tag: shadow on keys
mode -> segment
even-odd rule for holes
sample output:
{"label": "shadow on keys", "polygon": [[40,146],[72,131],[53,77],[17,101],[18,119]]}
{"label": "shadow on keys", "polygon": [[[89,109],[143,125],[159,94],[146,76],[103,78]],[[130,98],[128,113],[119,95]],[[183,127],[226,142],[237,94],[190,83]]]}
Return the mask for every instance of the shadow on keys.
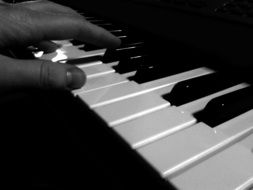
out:
{"label": "shadow on keys", "polygon": [[117,144],[120,140],[116,138],[107,131],[108,127],[104,127],[103,122],[87,109],[84,109],[85,105],[74,98],[69,93],[61,92],[30,91],[29,93],[23,92],[2,95],[0,102],[1,106],[2,140],[2,155],[3,171],[2,169],[3,182],[11,189],[15,187],[24,187],[30,189],[93,189],[98,188],[121,189],[156,187],[159,189],[168,189],[168,184],[163,184],[164,180],[159,186],[156,182],[160,180],[159,176],[153,174],[149,176],[149,171],[146,167],[142,172],[142,163],[135,159],[135,155],[128,154],[125,147]]}

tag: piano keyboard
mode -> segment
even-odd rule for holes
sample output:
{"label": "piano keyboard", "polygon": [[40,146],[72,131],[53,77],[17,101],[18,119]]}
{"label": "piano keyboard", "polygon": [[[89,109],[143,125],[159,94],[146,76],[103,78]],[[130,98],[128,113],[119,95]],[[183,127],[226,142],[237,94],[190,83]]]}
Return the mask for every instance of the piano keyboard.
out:
{"label": "piano keyboard", "polygon": [[103,26],[122,39],[122,46],[115,50],[100,49],[89,44],[84,44],[75,40],[53,41],[62,47],[54,52],[44,54],[41,50],[33,55],[39,59],[57,61],[62,63],[75,64],[87,74],[87,83],[80,89],[72,91],[73,95],[79,98],[107,123],[109,128],[117,134],[165,179],[179,189],[192,189],[229,190],[233,189],[240,190],[249,190],[253,188],[253,107],[252,88],[250,84],[234,77],[233,73],[225,76],[210,68],[196,65],[191,67],[187,64],[174,70],[161,70],[169,67],[162,67],[167,61],[157,63],[147,52],[145,48],[145,41],[133,39],[127,35],[127,31],[103,20],[91,17],[86,18],[91,22]]}

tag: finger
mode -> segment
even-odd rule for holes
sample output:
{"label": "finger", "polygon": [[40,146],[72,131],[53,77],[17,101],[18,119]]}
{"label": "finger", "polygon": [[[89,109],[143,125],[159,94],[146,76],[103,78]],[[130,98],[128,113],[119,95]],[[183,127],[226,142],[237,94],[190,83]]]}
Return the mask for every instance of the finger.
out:
{"label": "finger", "polygon": [[45,0],[41,0],[39,1],[28,1],[15,4],[15,6],[20,6],[28,8],[35,11],[46,12],[54,13],[65,14],[73,14],[78,15],[78,13],[74,10],[70,8],[53,2]]}
{"label": "finger", "polygon": [[1,56],[0,65],[0,88],[3,89],[29,88],[58,89],[76,89],[81,87],[84,85],[86,78],[84,72],[80,69],[74,66],[70,65],[57,63],[53,63],[48,61],[34,60],[20,60],[12,59],[7,57]]}
{"label": "finger", "polygon": [[[40,29],[40,33],[44,36],[45,40],[54,39],[68,39],[72,38],[93,44],[102,47],[116,47],[120,45],[120,39],[119,39],[106,30],[87,21],[83,18],[71,17],[67,16],[63,17],[62,15],[60,16],[55,16],[53,20],[52,17],[50,15],[46,15],[41,21],[42,25],[36,26]],[[50,20],[50,16],[52,21],[48,22],[48,20]],[[41,26],[44,25],[44,27]]]}
{"label": "finger", "polygon": [[[56,40],[71,39],[75,39],[90,43],[96,45],[100,47],[116,47],[120,45],[120,40],[109,32],[102,28],[90,23],[83,18],[78,16],[57,14],[35,12],[20,8],[16,9],[9,8],[7,11],[3,9],[2,13],[6,12],[5,16],[0,17],[1,24],[5,26],[0,29],[0,36],[5,36],[5,38],[1,40],[1,46],[4,47],[8,46],[9,44],[14,45],[31,45],[38,42],[46,40]],[[11,10],[11,13],[7,12]]]}
{"label": "finger", "polygon": [[[24,2],[17,4],[17,5],[25,7],[30,9],[34,11],[39,11],[44,13],[59,14],[69,14],[69,16],[81,17],[80,18],[80,20],[84,20],[84,17],[79,14],[74,10],[68,7],[49,1],[45,0],[41,0],[39,1],[30,1]],[[112,37],[111,33],[110,33],[102,28],[98,27],[97,26],[92,24],[87,21],[87,29],[90,29],[93,35],[97,35],[94,37],[90,39],[93,39],[89,42],[92,43],[94,43],[99,46],[108,46],[107,44],[108,44],[106,41],[105,45],[100,43],[102,43],[100,39],[101,37],[103,40],[103,36],[100,35],[103,34],[104,34],[105,39],[110,38],[112,38],[113,41],[116,41],[115,44],[116,42],[115,46],[113,43],[112,47],[116,46],[120,43],[118,38],[115,40],[115,36]],[[109,45],[110,48],[111,46],[111,40],[109,40]],[[85,37],[85,41],[87,41],[86,39]],[[98,39],[98,43],[97,41]]]}

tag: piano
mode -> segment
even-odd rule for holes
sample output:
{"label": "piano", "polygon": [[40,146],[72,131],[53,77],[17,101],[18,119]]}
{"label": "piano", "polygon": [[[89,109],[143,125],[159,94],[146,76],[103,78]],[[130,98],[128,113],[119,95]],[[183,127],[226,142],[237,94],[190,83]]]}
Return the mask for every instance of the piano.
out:
{"label": "piano", "polygon": [[[216,2],[205,8],[209,1],[164,0],[100,1],[96,0],[83,3],[80,13],[89,21],[106,28],[122,39],[122,46],[116,49],[103,49],[77,40],[69,39],[54,42],[62,46],[54,52],[44,52],[40,50],[29,52],[34,58],[75,65],[84,70],[87,76],[87,82],[82,88],[69,92],[31,90],[3,95],[1,102],[1,113],[3,120],[3,132],[7,150],[3,150],[6,160],[6,175],[11,184],[43,189],[72,189],[97,188],[124,189],[136,188],[198,190],[196,189],[219,190],[249,190],[253,188],[253,94],[250,65],[251,60],[252,28],[250,16],[240,12],[245,10],[250,14],[252,0],[213,1]],[[63,3],[79,10],[82,3],[77,1]]]}

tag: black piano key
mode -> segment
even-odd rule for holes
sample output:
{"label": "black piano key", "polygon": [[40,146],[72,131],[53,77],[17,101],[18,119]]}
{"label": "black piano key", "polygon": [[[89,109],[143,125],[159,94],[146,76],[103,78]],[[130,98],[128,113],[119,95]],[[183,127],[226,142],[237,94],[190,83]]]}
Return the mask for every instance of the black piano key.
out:
{"label": "black piano key", "polygon": [[242,89],[216,98],[210,101],[203,110],[193,115],[198,119],[197,120],[205,123],[211,127],[214,127],[242,114],[252,109],[253,109],[253,89],[252,87],[249,87]]}
{"label": "black piano key", "polygon": [[88,21],[96,25],[102,25],[109,24],[113,24],[106,21],[98,19],[94,19],[92,20],[93,19],[89,20]]}
{"label": "black piano key", "polygon": [[130,44],[131,43],[142,42],[146,41],[141,33],[130,31],[132,30],[126,29],[125,32],[124,32],[127,37],[127,38],[122,39],[122,43],[125,44],[123,43],[128,44],[126,43]]}
{"label": "black piano key", "polygon": [[118,65],[113,67],[116,71],[117,72],[121,74],[127,73],[133,71],[135,71],[140,64],[144,64],[146,60],[146,56],[144,55],[139,55],[141,56],[136,56],[124,59],[121,60]]}
{"label": "black piano key", "polygon": [[155,80],[177,74],[191,70],[201,67],[210,62],[208,59],[213,60],[206,56],[204,58],[200,53],[193,48],[189,48],[179,43],[171,41],[168,44],[161,40],[155,40],[157,41],[152,40],[145,41],[144,45],[148,50],[148,57],[146,63],[139,66],[138,67],[135,75],[129,78],[129,79],[141,84],[147,82]]}
{"label": "black piano key", "polygon": [[173,105],[179,106],[183,104],[187,103],[214,93],[224,89],[228,88],[237,84],[241,82],[241,80],[232,78],[230,74],[229,77],[227,74],[216,72],[218,73],[215,73],[198,77],[184,81],[180,82],[174,86],[174,87],[170,93],[164,95],[163,98],[167,100]]}
{"label": "black piano key", "polygon": [[73,65],[78,65],[87,64],[92,62],[101,61],[102,57],[103,56],[93,56],[89,57],[79,58],[73,59],[69,59],[65,61],[65,60],[63,61],[59,61],[59,62]]}
{"label": "black piano key", "polygon": [[96,24],[99,26],[109,31],[118,30],[124,30],[118,26],[115,26],[115,25],[108,23],[104,23],[106,24]]}
{"label": "black piano key", "polygon": [[154,80],[160,78],[164,77],[162,76],[167,76],[164,73],[160,72],[161,70],[159,66],[155,65],[155,62],[153,62],[153,65],[151,60],[150,59],[148,63],[148,61],[144,64],[138,66],[135,75],[131,77],[128,78],[131,80],[133,80],[138,83],[143,83]]}
{"label": "black piano key", "polygon": [[124,45],[140,42],[144,42],[144,40],[141,34],[135,33],[130,30],[126,29],[122,29],[120,30],[112,31],[111,33],[120,38],[122,43],[122,45]]}
{"label": "black piano key", "polygon": [[83,45],[85,46],[78,48],[81,50],[87,51],[91,51],[100,49],[102,48],[95,45],[91,44],[85,42],[85,43],[79,40],[70,40],[70,41],[74,46],[78,46]]}
{"label": "black piano key", "polygon": [[118,37],[119,36],[127,35],[126,32],[119,29],[119,30],[110,31],[112,34]]}
{"label": "black piano key", "polygon": [[128,59],[128,58],[136,56],[145,54],[145,48],[142,46],[132,46],[128,47],[124,47],[115,49],[107,49],[103,57],[103,60],[101,60],[105,63],[108,63],[116,61],[119,61],[123,59]]}
{"label": "black piano key", "polygon": [[102,49],[102,48],[95,45],[89,43],[85,43],[85,45],[84,46],[79,48],[81,50],[88,51],[92,51]]}
{"label": "black piano key", "polygon": [[199,65],[194,63],[190,64],[175,64],[173,65],[169,64],[168,58],[166,54],[159,54],[154,53],[154,54],[149,56],[146,60],[145,64],[142,64],[138,66],[135,76],[129,77],[130,80],[133,80],[138,83],[143,83],[151,81],[165,77],[183,72],[194,69],[199,67]]}
{"label": "black piano key", "polygon": [[127,37],[124,37],[120,38],[121,42],[121,47],[136,46],[144,45],[145,42],[143,40],[131,38],[132,37],[125,36]]}
{"label": "black piano key", "polygon": [[82,45],[84,45],[84,42],[79,40],[75,40],[74,39],[70,40],[70,42],[71,43],[75,46]]}
{"label": "black piano key", "polygon": [[[121,38],[121,36],[119,36],[115,35],[121,40],[121,46],[119,47],[124,48],[136,46],[138,46],[138,47],[144,44],[144,42],[143,41],[139,41],[132,39],[128,38],[130,37],[124,36]],[[85,51],[92,51],[101,49],[101,47],[88,43],[84,43],[80,41],[78,42],[77,40],[73,40],[74,42],[73,46],[74,45],[83,45],[85,46],[78,48]],[[123,33],[120,35],[124,35]]]}

